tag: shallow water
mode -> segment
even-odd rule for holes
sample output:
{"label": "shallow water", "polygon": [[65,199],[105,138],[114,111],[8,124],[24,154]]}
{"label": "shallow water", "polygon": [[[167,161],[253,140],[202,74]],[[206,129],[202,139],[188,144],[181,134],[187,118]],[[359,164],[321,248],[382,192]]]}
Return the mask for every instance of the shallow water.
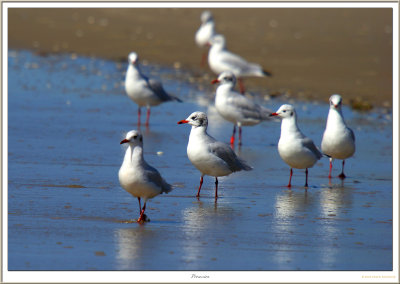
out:
{"label": "shallow water", "polygon": [[[8,270],[206,270],[392,270],[392,116],[379,109],[370,113],[357,113],[346,107],[343,114],[358,139],[356,156],[346,161],[346,180],[328,179],[329,159],[323,158],[309,172],[309,189],[304,189],[304,171],[295,170],[290,191],[286,186],[290,169],[279,157],[277,150],[280,128],[279,122],[266,122],[257,126],[243,128],[244,145],[235,151],[254,167],[253,171],[236,173],[220,179],[218,203],[214,203],[214,178],[205,177],[200,200],[195,198],[200,175],[186,157],[186,148],[190,127],[176,123],[197,109],[209,114],[209,134],[228,143],[233,126],[222,120],[213,107],[213,86],[202,86],[184,70],[144,65],[145,73],[162,79],[166,89],[183,99],[185,103],[167,103],[152,109],[150,127],[141,129],[144,135],[145,159],[160,171],[164,178],[176,187],[170,194],[158,196],[148,202],[147,214],[151,221],[143,225],[133,222],[138,216],[138,202],[120,187],[117,174],[125,151],[119,143],[127,131],[137,128],[137,108],[124,93],[122,85],[126,64],[81,57],[74,55],[38,56],[22,51],[10,51],[8,61]],[[297,108],[301,130],[320,145],[328,109],[327,103],[290,101]],[[260,102],[274,111],[287,100],[283,98]],[[334,174],[340,174],[340,161],[335,161]]]}

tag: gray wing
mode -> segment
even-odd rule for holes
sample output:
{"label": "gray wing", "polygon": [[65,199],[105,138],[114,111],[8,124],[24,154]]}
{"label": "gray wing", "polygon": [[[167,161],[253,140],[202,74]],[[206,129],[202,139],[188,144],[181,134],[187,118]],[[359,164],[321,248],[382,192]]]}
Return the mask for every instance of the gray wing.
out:
{"label": "gray wing", "polygon": [[352,128],[351,130],[348,126],[347,129],[348,129],[353,140],[355,143],[355,136],[353,130],[352,132]]}
{"label": "gray wing", "polygon": [[302,142],[303,146],[309,149],[317,158],[318,159],[320,159],[322,156],[321,152],[319,150],[315,145],[311,139],[307,137],[304,137],[302,140]]}
{"label": "gray wing", "polygon": [[209,147],[212,153],[213,153],[227,163],[228,166],[231,171],[234,172],[242,170],[246,170],[247,171],[252,170],[252,168],[236,155],[234,151],[226,144],[218,141],[212,142]]}
{"label": "gray wing", "polygon": [[245,73],[250,72],[264,72],[262,69],[261,65],[254,63],[249,62],[245,59],[240,56],[229,51],[225,50],[222,57],[221,58],[222,63],[226,65],[230,66],[230,69]]}
{"label": "gray wing", "polygon": [[227,65],[230,66],[234,66],[238,69],[242,70],[242,71],[247,69],[249,65],[249,63],[243,58],[238,55],[235,54],[225,50],[225,51],[221,57],[221,61]]}
{"label": "gray wing", "polygon": [[158,81],[154,79],[149,79],[147,80],[149,88],[163,101],[169,101],[174,100],[179,102],[183,102],[180,99],[169,94],[165,91],[161,83],[161,82]]}
{"label": "gray wing", "polygon": [[235,94],[236,95],[230,97],[227,101],[228,103],[233,105],[241,111],[241,112],[245,118],[250,118],[260,120],[269,120],[270,116],[269,115],[273,112],[268,109],[264,107],[257,104],[243,95]]}
{"label": "gray wing", "polygon": [[153,182],[156,186],[161,188],[162,189],[162,193],[167,193],[171,191],[172,190],[172,186],[165,181],[160,174],[157,169],[147,164],[145,168],[146,177],[147,177],[149,181]]}

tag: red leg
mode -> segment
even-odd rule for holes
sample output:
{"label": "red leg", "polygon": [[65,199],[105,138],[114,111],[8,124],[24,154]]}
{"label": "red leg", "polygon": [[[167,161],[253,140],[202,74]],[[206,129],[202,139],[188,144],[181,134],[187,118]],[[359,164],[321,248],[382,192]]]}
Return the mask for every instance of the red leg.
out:
{"label": "red leg", "polygon": [[342,171],[340,175],[338,177],[342,179],[346,178],[345,173],[344,175],[344,170],[345,160],[343,160],[342,163]]}
{"label": "red leg", "polygon": [[138,108],[138,123],[137,123],[140,128],[140,126],[141,122],[140,124],[141,113],[141,109],[139,105]]}
{"label": "red leg", "polygon": [[150,107],[147,107],[146,123],[147,124],[145,124],[147,128],[149,125],[150,111]]}
{"label": "red leg", "polygon": [[200,196],[200,192],[203,182],[203,176],[205,175],[202,175],[200,181],[200,183],[196,197],[199,198]]}
{"label": "red leg", "polygon": [[332,168],[332,158],[330,158],[330,163],[329,174],[328,178],[329,178],[333,177],[331,176]]}
{"label": "red leg", "polygon": [[305,172],[306,176],[305,187],[308,187],[308,168],[306,168]]}
{"label": "red leg", "polygon": [[235,138],[236,130],[236,126],[234,123],[233,133],[231,137],[230,144],[233,149],[234,147]]}
{"label": "red leg", "polygon": [[141,211],[139,219],[137,221],[138,223],[142,223],[146,221],[145,214],[144,214],[146,207],[146,202],[145,202],[142,210]]}
{"label": "red leg", "polygon": [[246,93],[245,92],[245,89],[244,84],[242,78],[238,78],[239,87],[241,95],[242,94]]}
{"label": "red leg", "polygon": [[292,167],[290,170],[290,175],[289,182],[287,187],[289,187],[290,189],[291,185],[291,181],[293,173]]}
{"label": "red leg", "polygon": [[218,179],[219,178],[215,177],[215,201],[217,201],[218,195]]}

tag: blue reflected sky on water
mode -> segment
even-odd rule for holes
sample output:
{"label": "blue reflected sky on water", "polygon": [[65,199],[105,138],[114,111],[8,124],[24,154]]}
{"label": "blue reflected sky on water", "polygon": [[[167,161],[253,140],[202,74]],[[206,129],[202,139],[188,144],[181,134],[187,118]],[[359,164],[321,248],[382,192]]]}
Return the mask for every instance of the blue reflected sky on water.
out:
{"label": "blue reflected sky on water", "polygon": [[[138,214],[137,201],[119,187],[117,174],[125,151],[119,144],[125,132],[136,128],[137,108],[125,95],[122,85],[126,64],[66,54],[39,56],[23,51],[10,51],[8,61],[8,270],[312,270],[392,270],[392,116],[379,109],[371,113],[360,113],[344,107],[345,118],[357,136],[357,153],[346,162],[347,180],[328,179],[329,160],[324,158],[310,170],[308,191],[304,191],[304,170],[294,170],[292,191],[286,188],[290,170],[279,157],[277,150],[280,128],[280,122],[266,122],[257,126],[243,128],[244,145],[237,153],[255,168],[250,172],[240,172],[220,179],[220,199],[214,204],[214,179],[206,176],[200,200],[195,198],[200,175],[187,159],[186,148],[190,127],[176,123],[196,110],[207,112],[210,119],[209,134],[228,143],[233,126],[218,116],[213,105],[213,86],[206,85],[183,70],[150,65],[143,66],[144,72],[161,79],[166,89],[183,99],[184,103],[167,103],[153,109],[149,129],[143,128],[145,159],[159,170],[166,180],[176,186],[172,193],[149,200],[148,215],[152,221],[142,226],[131,222]],[[303,102],[284,97],[266,101],[262,100],[264,90],[257,90],[262,95],[255,98],[273,111],[288,100],[297,107],[300,129],[319,146],[329,106],[323,102]],[[334,175],[340,172],[340,161],[334,161]]]}

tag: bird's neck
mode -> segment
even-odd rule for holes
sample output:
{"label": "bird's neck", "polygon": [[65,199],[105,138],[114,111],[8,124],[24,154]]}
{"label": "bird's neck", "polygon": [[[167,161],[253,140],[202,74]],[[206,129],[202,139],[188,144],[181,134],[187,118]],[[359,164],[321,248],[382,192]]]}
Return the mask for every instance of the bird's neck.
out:
{"label": "bird's neck", "polygon": [[126,151],[124,159],[124,163],[136,165],[137,164],[141,164],[144,162],[143,153],[143,148],[139,146],[135,146],[129,145],[128,149]]}
{"label": "bird's neck", "polygon": [[285,118],[282,120],[281,129],[281,138],[287,136],[296,135],[300,134],[300,131],[298,127],[296,118],[294,117],[287,117],[289,118]]}
{"label": "bird's neck", "polygon": [[201,139],[203,137],[207,136],[206,127],[204,126],[192,126],[192,128],[189,137],[189,144],[194,141]]}
{"label": "bird's neck", "polygon": [[210,52],[218,52],[225,49],[225,46],[222,44],[213,44],[210,50]]}
{"label": "bird's neck", "polygon": [[136,66],[132,64],[129,64],[127,71],[126,77],[130,77],[137,78],[141,77],[141,73],[142,74],[139,66],[138,65]]}
{"label": "bird's neck", "polygon": [[232,84],[223,84],[219,86],[216,91],[216,95],[222,97],[227,96],[229,92],[233,90],[234,89],[234,85]]}
{"label": "bird's neck", "polygon": [[207,21],[202,24],[204,28],[205,26],[206,28],[206,26],[210,28],[210,29],[214,29],[214,22],[211,20],[209,20]]}
{"label": "bird's neck", "polygon": [[346,124],[343,118],[342,114],[341,109],[330,109],[328,115],[326,128],[339,127],[346,127]]}

